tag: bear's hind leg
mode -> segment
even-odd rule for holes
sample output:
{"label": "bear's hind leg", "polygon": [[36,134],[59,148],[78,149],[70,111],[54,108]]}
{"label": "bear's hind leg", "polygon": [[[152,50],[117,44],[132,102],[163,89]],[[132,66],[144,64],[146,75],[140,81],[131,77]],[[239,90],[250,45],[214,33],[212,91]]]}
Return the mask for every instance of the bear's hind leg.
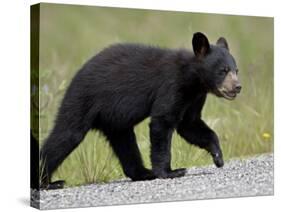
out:
{"label": "bear's hind leg", "polygon": [[113,131],[115,132],[104,132],[108,139],[111,145],[121,164],[125,175],[132,179],[133,181],[150,180],[155,179],[155,177],[151,170],[147,169],[143,166],[143,164],[140,152],[136,142],[135,134],[134,133],[133,128],[130,128],[132,129]]}
{"label": "bear's hind leg", "polygon": [[86,131],[70,129],[61,130],[57,128],[59,127],[55,127],[53,131],[48,138],[41,149],[40,154],[40,158],[42,165],[41,182],[40,188],[55,189],[62,188],[65,182],[61,180],[55,182],[51,182],[51,178],[53,173],[57,168],[64,160],[80,143],[83,139],[86,133]]}

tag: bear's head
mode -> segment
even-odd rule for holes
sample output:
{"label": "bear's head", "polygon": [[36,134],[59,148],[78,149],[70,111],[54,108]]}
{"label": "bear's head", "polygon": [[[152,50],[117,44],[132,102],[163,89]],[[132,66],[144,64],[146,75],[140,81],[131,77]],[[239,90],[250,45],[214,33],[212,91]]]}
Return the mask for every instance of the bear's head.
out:
{"label": "bear's head", "polygon": [[229,100],[234,99],[238,93],[240,93],[242,87],[238,79],[238,69],[234,57],[230,53],[228,44],[225,38],[221,37],[218,39],[216,45],[210,45],[208,39],[202,32],[198,32],[193,35],[192,44],[194,53],[199,64],[197,70],[201,81],[205,86],[208,92],[212,93],[219,97],[223,97]]}

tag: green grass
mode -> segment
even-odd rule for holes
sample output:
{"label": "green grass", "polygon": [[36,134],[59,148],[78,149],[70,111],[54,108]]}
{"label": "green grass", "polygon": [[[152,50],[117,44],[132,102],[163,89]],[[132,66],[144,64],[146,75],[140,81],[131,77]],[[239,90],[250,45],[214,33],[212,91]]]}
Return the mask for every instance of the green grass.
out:
{"label": "green grass", "polygon": [[[84,62],[103,48],[113,43],[120,42],[134,42],[172,48],[191,48],[191,39],[194,32],[201,31],[208,35],[209,39],[213,43],[221,36],[226,37],[230,46],[231,51],[238,63],[240,79],[243,87],[242,92],[235,101],[228,101],[209,95],[203,111],[203,118],[217,133],[220,139],[225,159],[236,157],[243,157],[273,151],[273,19],[269,18],[234,16],[188,13],[150,11],[61,5],[43,4],[41,8],[40,45],[40,130],[40,145],[52,129],[56,113],[67,86],[74,75]],[[98,132],[93,131],[88,134],[82,143],[64,162],[54,174],[54,179],[65,179],[68,186],[76,185],[94,182],[103,182],[124,177],[118,161],[102,135]],[[175,133],[173,137],[172,156],[172,167],[186,167],[209,164],[213,163],[211,158],[206,152],[188,144]],[[149,151],[150,147],[148,126],[149,118],[138,125],[135,130],[141,152],[146,166],[150,168]],[[262,133],[269,133],[271,138],[264,138]]]}

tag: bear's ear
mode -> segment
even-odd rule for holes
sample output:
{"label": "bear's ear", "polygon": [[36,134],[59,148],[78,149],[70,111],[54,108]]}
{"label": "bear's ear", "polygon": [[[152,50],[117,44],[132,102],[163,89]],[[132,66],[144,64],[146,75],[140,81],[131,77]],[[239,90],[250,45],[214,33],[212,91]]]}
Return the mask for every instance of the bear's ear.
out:
{"label": "bear's ear", "polygon": [[229,52],[229,47],[227,42],[225,38],[224,37],[220,37],[217,41],[216,44],[217,46],[227,49]]}
{"label": "bear's ear", "polygon": [[194,33],[192,41],[193,49],[195,56],[201,58],[208,54],[210,50],[210,46],[209,42],[207,38],[203,33],[199,32],[195,33]]}

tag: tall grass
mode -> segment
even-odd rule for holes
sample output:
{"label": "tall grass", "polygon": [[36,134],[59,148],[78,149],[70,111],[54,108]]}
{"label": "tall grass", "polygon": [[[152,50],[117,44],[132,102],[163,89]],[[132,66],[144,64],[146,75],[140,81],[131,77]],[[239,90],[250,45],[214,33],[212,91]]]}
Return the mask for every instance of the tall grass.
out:
{"label": "tall grass", "polygon": [[[234,101],[228,101],[209,95],[203,111],[203,118],[219,135],[225,159],[236,157],[243,157],[273,151],[273,19],[269,18],[234,16],[188,13],[106,8],[44,4],[41,6],[40,47],[40,130],[40,144],[42,144],[52,128],[56,113],[67,86],[74,75],[84,62],[103,48],[113,43],[120,42],[134,42],[172,48],[191,48],[191,40],[193,32],[200,31],[206,33],[213,44],[220,35],[226,37],[229,43],[231,51],[238,63],[240,79],[243,87],[241,95]],[[124,177],[123,173],[118,161],[101,133],[94,131],[88,134],[80,146],[67,158],[54,175],[54,179],[65,179],[69,186],[95,182],[105,182]],[[204,151],[188,144],[178,135],[174,132],[172,150],[172,167],[187,167],[208,164],[212,163],[211,157]],[[150,147],[148,126],[149,118],[135,127],[138,144],[144,160],[145,166],[150,167],[149,152]]]}

